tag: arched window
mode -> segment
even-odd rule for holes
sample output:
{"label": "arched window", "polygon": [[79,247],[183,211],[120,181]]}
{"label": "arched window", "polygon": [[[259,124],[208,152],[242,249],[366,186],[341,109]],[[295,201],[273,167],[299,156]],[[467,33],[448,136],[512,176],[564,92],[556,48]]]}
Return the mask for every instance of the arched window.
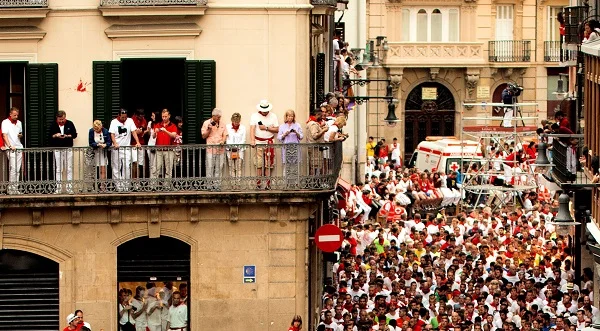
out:
{"label": "arched window", "polygon": [[430,41],[435,42],[441,42],[442,40],[442,26],[443,28],[442,19],[442,14],[440,10],[438,9],[434,9],[431,15],[431,25],[430,23],[431,31],[431,36]]}
{"label": "arched window", "polygon": [[428,41],[428,20],[427,13],[424,9],[420,9],[417,14],[417,40],[415,41],[422,42]]}

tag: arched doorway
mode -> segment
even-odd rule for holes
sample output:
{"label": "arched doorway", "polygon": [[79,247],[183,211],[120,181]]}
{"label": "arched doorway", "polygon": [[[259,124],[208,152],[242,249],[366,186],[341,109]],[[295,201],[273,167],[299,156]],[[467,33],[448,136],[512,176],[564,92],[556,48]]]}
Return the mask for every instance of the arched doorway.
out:
{"label": "arched doorway", "polygon": [[117,274],[118,290],[125,289],[131,290],[132,294],[135,295],[137,286],[149,287],[152,283],[155,287],[154,293],[159,293],[162,288],[168,297],[163,298],[170,304],[170,296],[173,291],[181,289],[181,295],[188,307],[188,328],[191,301],[189,297],[190,289],[190,268],[191,246],[183,241],[169,237],[162,236],[158,238],[141,237],[125,242],[117,247]]}
{"label": "arched doorway", "polygon": [[441,84],[436,82],[425,82],[415,87],[408,95],[405,105],[405,160],[409,160],[413,152],[416,148],[420,141],[424,141],[427,136],[450,136],[454,135],[455,114],[455,103],[453,95],[448,88]]}
{"label": "arched doorway", "polygon": [[59,264],[47,258],[28,252],[3,248],[0,252],[0,330],[36,330],[47,331],[60,329],[59,316]]}
{"label": "arched doorway", "polygon": [[[503,102],[502,97],[502,92],[506,87],[509,84],[505,83],[503,83],[496,87],[496,88],[493,93],[492,98],[492,102],[495,103],[501,103]],[[492,108],[492,112],[491,116],[496,116],[494,117],[503,116],[504,112],[503,107],[490,107]]]}

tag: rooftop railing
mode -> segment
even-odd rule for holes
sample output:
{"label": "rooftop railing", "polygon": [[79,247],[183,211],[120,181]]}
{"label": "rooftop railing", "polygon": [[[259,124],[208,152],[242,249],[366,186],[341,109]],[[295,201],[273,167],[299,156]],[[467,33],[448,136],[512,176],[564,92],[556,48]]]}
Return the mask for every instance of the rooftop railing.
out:
{"label": "rooftop railing", "polygon": [[209,0],[101,0],[101,6],[157,6],[180,5],[206,5]]}
{"label": "rooftop railing", "polygon": [[334,189],[342,165],[342,146],[339,142],[320,144],[265,144],[253,146],[249,145],[202,145],[125,147],[102,149],[89,147],[28,149],[8,150],[1,152],[0,163],[0,199],[7,196],[65,194],[84,195],[140,193],[197,192],[203,191],[216,192],[246,192],[272,190],[286,191],[329,190]]}
{"label": "rooftop railing", "polygon": [[33,7],[48,7],[48,0],[0,0],[0,8],[12,8]]}

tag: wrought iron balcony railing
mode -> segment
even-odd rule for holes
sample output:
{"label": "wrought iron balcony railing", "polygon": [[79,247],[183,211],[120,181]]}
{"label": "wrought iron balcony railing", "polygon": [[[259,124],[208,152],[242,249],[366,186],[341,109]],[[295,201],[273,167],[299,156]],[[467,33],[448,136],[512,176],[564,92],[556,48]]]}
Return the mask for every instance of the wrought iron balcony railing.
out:
{"label": "wrought iron balcony railing", "polygon": [[489,41],[489,62],[529,62],[531,59],[531,40],[497,40],[495,41]]}
{"label": "wrought iron balcony railing", "polygon": [[311,0],[311,4],[313,5],[322,6],[331,6],[336,7],[337,5],[337,0]]}
{"label": "wrought iron balcony railing", "polygon": [[48,7],[48,0],[0,0],[0,9],[5,8],[29,8],[27,7],[36,8],[41,8]]}
{"label": "wrought iron balcony railing", "polygon": [[563,8],[563,14],[565,21],[565,42],[568,44],[580,44],[582,39],[583,28],[581,25],[585,21],[589,14],[590,6],[569,6]]}
{"label": "wrought iron balcony railing", "polygon": [[561,46],[561,42],[559,41],[545,41],[544,44],[544,61],[547,62],[562,62],[561,60],[563,57]]}
{"label": "wrought iron balcony railing", "polygon": [[207,4],[208,0],[101,0],[101,6],[157,6],[180,5],[189,5],[202,6]]}
{"label": "wrought iron balcony railing", "polygon": [[0,165],[0,198],[21,195],[75,194],[79,196],[85,195],[166,192],[248,192],[269,190],[290,191],[330,190],[335,188],[342,164],[342,142],[320,144],[264,144],[253,147],[249,145],[194,145],[154,147],[144,146],[140,148],[130,147],[110,148],[106,150],[87,147],[6,150],[1,152]]}
{"label": "wrought iron balcony railing", "polygon": [[551,158],[552,166],[552,177],[556,180],[559,185],[593,186],[597,185],[591,181],[594,179],[590,177],[588,169],[591,163],[591,158],[583,152],[584,146],[584,135],[580,134],[551,134],[552,144],[549,154]]}

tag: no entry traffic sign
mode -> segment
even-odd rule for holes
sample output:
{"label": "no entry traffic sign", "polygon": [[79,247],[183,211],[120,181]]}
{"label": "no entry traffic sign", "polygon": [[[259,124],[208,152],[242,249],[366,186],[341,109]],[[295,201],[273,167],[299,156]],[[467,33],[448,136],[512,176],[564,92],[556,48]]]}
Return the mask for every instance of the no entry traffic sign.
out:
{"label": "no entry traffic sign", "polygon": [[328,224],[322,226],[316,231],[315,236],[315,242],[318,248],[325,252],[331,253],[335,251],[340,248],[344,238],[341,229],[334,225]]}

